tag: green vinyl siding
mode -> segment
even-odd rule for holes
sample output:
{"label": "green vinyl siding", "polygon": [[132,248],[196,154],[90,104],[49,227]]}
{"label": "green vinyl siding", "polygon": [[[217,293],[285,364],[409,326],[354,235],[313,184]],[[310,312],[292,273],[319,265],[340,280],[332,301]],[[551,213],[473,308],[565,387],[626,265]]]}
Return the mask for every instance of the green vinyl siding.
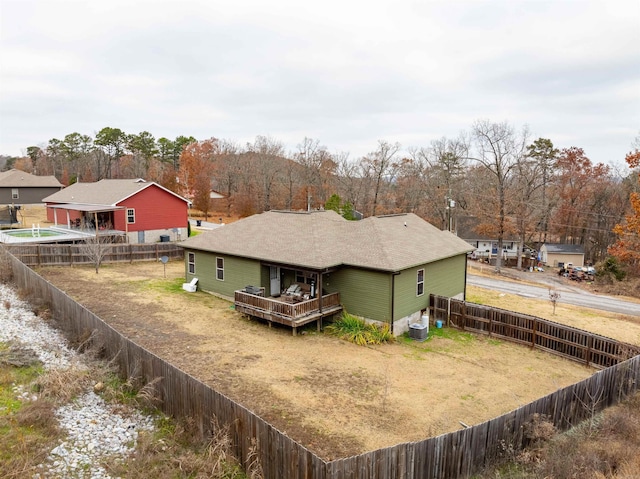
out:
{"label": "green vinyl siding", "polygon": [[259,282],[253,283],[247,283],[247,285],[258,286],[265,287],[265,296],[270,296],[274,294],[270,290],[270,268],[267,266],[260,266],[260,278]]}
{"label": "green vinyl siding", "polygon": [[[230,297],[234,297],[234,291],[241,289],[248,285],[261,285],[261,269],[260,262],[253,260],[231,256],[193,250],[185,252],[185,259],[190,251],[195,253],[195,274],[188,274],[188,263],[185,260],[185,267],[186,281],[188,282],[194,277],[198,277],[198,289],[219,294]],[[224,258],[224,281],[216,279],[216,257]]]}
{"label": "green vinyl siding", "polygon": [[[422,310],[427,309],[429,305],[429,294],[436,294],[451,297],[464,292],[465,284],[465,270],[466,264],[464,254],[454,257],[445,259],[405,270],[395,277],[395,285],[394,320],[400,319]],[[424,269],[424,294],[417,296],[417,278],[419,269]]]}
{"label": "green vinyl siding", "polygon": [[[429,304],[429,293],[427,287],[427,279],[429,275],[429,265],[421,265],[421,266],[404,270],[395,276],[395,282],[394,321],[403,318],[423,309],[427,309]],[[417,279],[417,272],[421,269],[425,269],[425,289],[423,294],[419,296],[416,295]]]}
{"label": "green vinyl siding", "polygon": [[464,293],[465,289],[466,273],[466,256],[464,254],[427,264],[426,266],[425,277],[425,295],[434,294],[444,296],[451,297]]}
{"label": "green vinyl siding", "polygon": [[323,281],[323,287],[326,292],[339,292],[342,306],[351,314],[379,321],[389,321],[391,308],[391,274],[380,272],[349,268],[344,268],[324,276]]}

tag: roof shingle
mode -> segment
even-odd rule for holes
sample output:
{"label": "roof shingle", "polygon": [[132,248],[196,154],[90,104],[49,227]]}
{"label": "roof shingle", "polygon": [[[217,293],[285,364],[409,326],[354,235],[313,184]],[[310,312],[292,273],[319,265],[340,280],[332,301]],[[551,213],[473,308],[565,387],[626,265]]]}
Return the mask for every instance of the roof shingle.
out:
{"label": "roof shingle", "polygon": [[63,185],[53,176],[39,176],[35,175],[15,169],[12,169],[4,172],[0,172],[0,187],[53,187],[62,188]]}
{"label": "roof shingle", "polygon": [[277,263],[294,265],[314,269],[321,269],[344,265],[389,271],[396,271],[465,253],[474,250],[467,242],[446,231],[442,231],[413,214],[409,214],[370,217],[360,221],[348,221],[332,211],[293,212],[270,211],[246,218],[239,221],[189,239],[182,243],[185,248],[215,252]]}
{"label": "roof shingle", "polygon": [[96,205],[105,205],[114,206],[142,190],[153,185],[155,185],[180,198],[187,202],[187,200],[153,182],[149,182],[139,179],[103,179],[94,183],[76,183],[43,199],[43,202],[56,203],[70,203]]}

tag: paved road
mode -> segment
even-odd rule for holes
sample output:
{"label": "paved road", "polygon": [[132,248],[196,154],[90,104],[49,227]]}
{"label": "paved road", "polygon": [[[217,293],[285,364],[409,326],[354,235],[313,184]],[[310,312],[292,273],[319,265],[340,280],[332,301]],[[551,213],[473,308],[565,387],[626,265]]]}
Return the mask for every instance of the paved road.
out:
{"label": "paved road", "polygon": [[[565,285],[557,285],[553,287],[559,292],[561,296],[558,302],[618,313],[627,315],[640,316],[640,303],[636,303],[625,301],[609,296],[595,294],[576,288],[572,288]],[[545,285],[535,286],[469,274],[467,278],[467,283],[471,285],[517,295],[528,298],[549,300],[549,286]]]}

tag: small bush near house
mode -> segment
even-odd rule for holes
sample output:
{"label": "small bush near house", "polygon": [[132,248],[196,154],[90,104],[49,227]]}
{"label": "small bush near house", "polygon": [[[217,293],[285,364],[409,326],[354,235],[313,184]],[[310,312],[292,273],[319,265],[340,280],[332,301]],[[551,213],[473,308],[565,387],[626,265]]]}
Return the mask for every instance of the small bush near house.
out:
{"label": "small bush near house", "polygon": [[389,324],[384,324],[380,325],[372,323],[367,323],[362,319],[356,316],[343,312],[341,318],[330,325],[325,329],[328,333],[350,342],[360,345],[364,345],[379,344],[393,341],[394,338],[391,332]]}

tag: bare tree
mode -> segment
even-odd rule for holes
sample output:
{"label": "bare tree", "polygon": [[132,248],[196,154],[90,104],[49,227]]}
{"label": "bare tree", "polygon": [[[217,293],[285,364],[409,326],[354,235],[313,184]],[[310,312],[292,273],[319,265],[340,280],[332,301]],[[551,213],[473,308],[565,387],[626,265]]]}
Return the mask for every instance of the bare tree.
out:
{"label": "bare tree", "polygon": [[541,216],[541,222],[539,226],[541,237],[538,241],[542,243],[547,242],[547,235],[549,227],[550,210],[548,194],[549,184],[552,180],[552,175],[557,159],[559,151],[553,145],[550,139],[540,138],[527,147],[527,156],[535,161],[537,165],[536,169],[540,175],[541,193],[541,204],[540,208]]}
{"label": "bare tree", "polygon": [[475,150],[475,157],[470,158],[477,162],[488,171],[493,179],[493,185],[490,191],[494,191],[497,198],[498,211],[496,220],[494,222],[494,229],[498,244],[498,253],[496,259],[496,270],[501,270],[503,245],[506,229],[506,224],[508,212],[507,207],[507,192],[513,171],[520,159],[524,156],[529,133],[525,126],[519,134],[507,122],[493,123],[487,120],[480,120],[475,122],[472,128]]}
{"label": "bare tree", "polygon": [[442,221],[443,229],[455,231],[454,212],[454,205],[464,203],[462,183],[465,177],[469,147],[468,140],[463,133],[456,138],[450,139],[444,137],[431,143],[430,148],[424,152],[426,160],[429,166],[430,195],[434,210]]}
{"label": "bare tree", "polygon": [[412,212],[425,217],[429,216],[430,210],[426,207],[429,196],[428,179],[429,168],[424,158],[422,150],[411,149],[409,152],[409,157],[402,160],[399,165],[396,184],[397,188],[396,195],[396,206],[403,211]]}
{"label": "bare tree", "polygon": [[378,143],[378,149],[367,156],[362,161],[365,177],[372,181],[373,193],[373,198],[371,208],[371,215],[376,216],[380,197],[384,185],[393,181],[399,165],[395,157],[400,148],[400,143],[391,144],[381,139]]}
{"label": "bare tree", "polygon": [[303,166],[303,181],[306,188],[308,197],[314,197],[317,203],[321,205],[325,203],[327,199],[326,183],[328,178],[332,176],[336,167],[336,164],[325,146],[320,145],[319,140],[315,140],[305,137],[302,143],[297,146],[298,150],[294,156],[295,161]]}
{"label": "bare tree", "polygon": [[519,239],[517,253],[517,268],[522,269],[522,257],[523,247],[525,243],[529,239],[528,234],[532,234],[535,229],[534,225],[538,224],[547,216],[544,212],[540,218],[540,209],[532,207],[532,203],[536,200],[536,194],[543,186],[543,175],[540,171],[544,168],[540,163],[527,156],[523,156],[517,160],[515,169],[514,186],[512,195],[514,206],[514,218]]}
{"label": "bare tree", "polygon": [[339,195],[347,201],[356,211],[363,212],[366,206],[366,197],[369,184],[364,175],[361,162],[351,161],[347,153],[342,153],[336,156],[337,163],[336,178],[339,190]]}
{"label": "bare tree", "polygon": [[234,201],[234,197],[237,192],[241,182],[242,168],[242,164],[240,160],[240,147],[236,144],[227,140],[221,140],[219,146],[219,153],[216,157],[214,162],[213,179],[214,188],[226,196],[226,202],[227,216],[231,216],[231,209]]}
{"label": "bare tree", "polygon": [[561,295],[557,290],[549,288],[549,298],[553,306],[553,315],[557,314],[556,313],[556,307],[557,303],[561,296]]}
{"label": "bare tree", "polygon": [[253,144],[247,144],[247,149],[251,156],[252,162],[256,169],[254,170],[262,180],[262,189],[261,194],[262,204],[262,208],[265,212],[271,209],[271,197],[274,185],[280,172],[280,166],[279,162],[275,161],[278,157],[284,157],[284,148],[282,143],[267,137],[261,136],[257,136]]}
{"label": "bare tree", "polygon": [[87,257],[94,266],[96,274],[99,274],[99,269],[104,259],[111,250],[111,247],[114,242],[112,236],[101,236],[96,233],[86,237],[85,242],[82,248],[86,257]]}

